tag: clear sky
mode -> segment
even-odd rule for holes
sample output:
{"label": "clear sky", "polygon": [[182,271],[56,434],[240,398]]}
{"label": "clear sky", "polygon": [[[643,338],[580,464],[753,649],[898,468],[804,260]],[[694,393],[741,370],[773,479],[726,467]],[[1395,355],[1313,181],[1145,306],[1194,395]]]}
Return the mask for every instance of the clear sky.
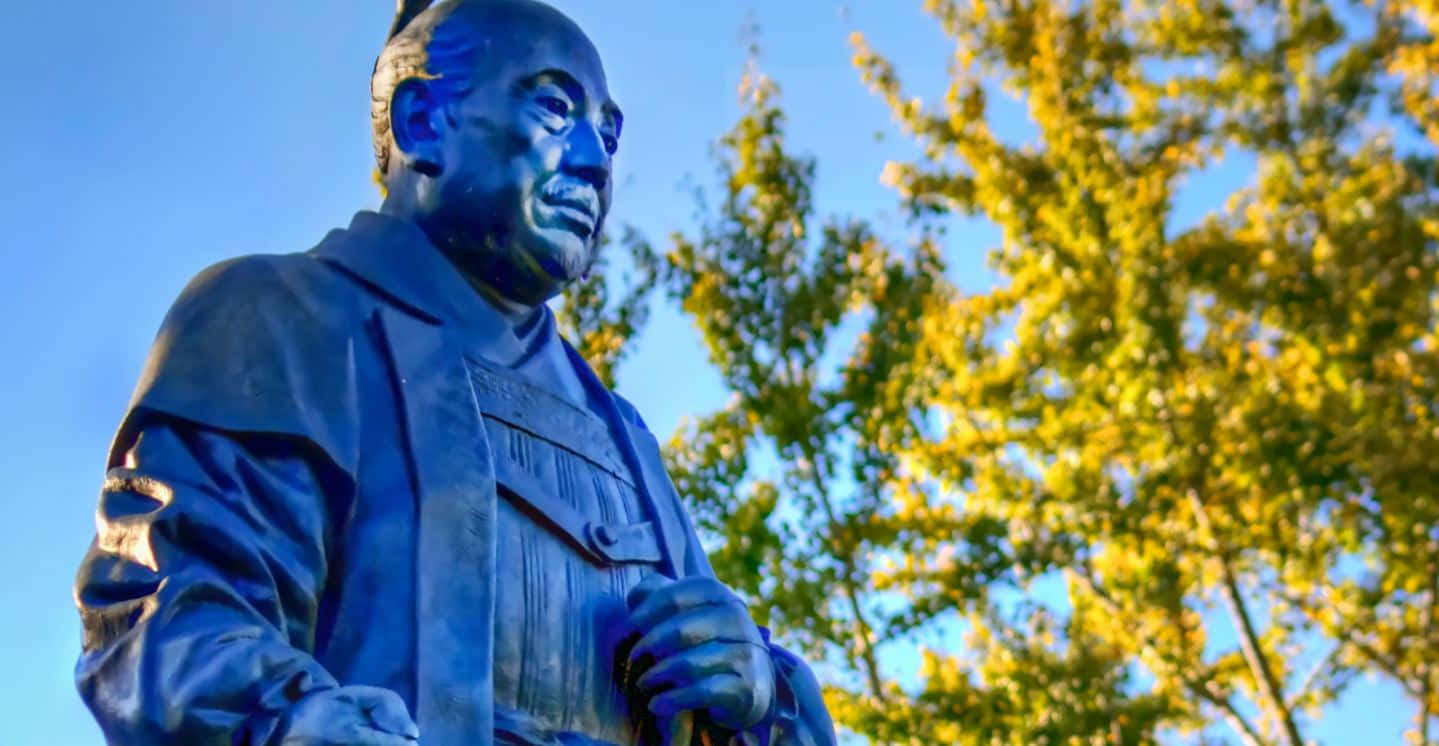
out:
{"label": "clear sky", "polygon": [[[107,445],[161,317],[183,284],[205,265],[239,254],[305,250],[358,209],[376,207],[368,122],[368,74],[390,20],[392,0],[17,2],[6,2],[7,38],[0,50],[0,159],[14,178],[0,205],[7,246],[0,254],[4,291],[0,293],[0,422],[6,574],[0,592],[0,720],[4,745],[73,746],[102,743],[71,683],[80,634],[70,595],[72,575],[93,531],[92,517]],[[611,90],[627,111],[612,224],[632,223],[656,240],[688,224],[693,207],[684,179],[709,184],[708,144],[734,121],[743,52],[738,33],[752,7],[762,30],[765,67],[782,85],[794,145],[820,157],[817,202],[823,212],[892,213],[894,200],[876,181],[884,160],[912,154],[850,68],[846,32],[862,28],[880,50],[891,54],[914,91],[934,96],[943,90],[946,46],[915,0],[854,0],[847,20],[834,0],[663,2],[659,0],[557,0],[591,35],[605,58]],[[662,309],[640,340],[637,356],[620,370],[620,387],[659,433],[668,433],[684,413],[709,411],[724,399],[686,322]],[[1312,733],[1326,744],[1396,743],[1411,710],[1386,685],[1365,682]],[[953,232],[955,277],[968,286],[988,286],[979,256],[996,238],[991,228]],[[1209,204],[1248,175],[1233,167],[1199,178],[1181,206],[1187,211]],[[1011,132],[1030,127],[1011,106]]]}

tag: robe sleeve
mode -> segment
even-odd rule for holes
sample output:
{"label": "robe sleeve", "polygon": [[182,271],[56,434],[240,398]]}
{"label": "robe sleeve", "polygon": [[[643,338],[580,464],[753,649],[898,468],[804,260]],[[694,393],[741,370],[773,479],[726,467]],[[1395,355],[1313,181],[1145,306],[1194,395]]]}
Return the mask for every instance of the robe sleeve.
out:
{"label": "robe sleeve", "polygon": [[140,432],[121,465],[107,472],[97,514],[97,534],[76,578],[76,596],[86,636],[76,674],[78,689],[111,743],[138,746],[166,744],[266,744],[278,730],[287,708],[305,694],[337,685],[311,655],[326,568],[326,479],[296,443],[275,437],[236,438],[182,421],[153,421]]}
{"label": "robe sleeve", "polygon": [[134,398],[112,446],[96,519],[97,533],[76,577],[75,596],[85,634],[76,669],[76,685],[110,743],[128,746],[265,744],[283,730],[286,708],[305,694],[337,685],[313,657],[327,568],[327,541],[332,521],[353,494],[355,411],[352,337],[343,318],[345,297],[333,274],[308,257],[291,255],[235,259],[202,272],[177,299],[160,330]]}
{"label": "robe sleeve", "polygon": [[769,648],[775,674],[775,701],[767,717],[736,740],[748,746],[835,746],[836,737],[833,724],[823,700],[820,685],[808,666],[802,659],[770,640],[770,630],[761,627],[761,632]]}

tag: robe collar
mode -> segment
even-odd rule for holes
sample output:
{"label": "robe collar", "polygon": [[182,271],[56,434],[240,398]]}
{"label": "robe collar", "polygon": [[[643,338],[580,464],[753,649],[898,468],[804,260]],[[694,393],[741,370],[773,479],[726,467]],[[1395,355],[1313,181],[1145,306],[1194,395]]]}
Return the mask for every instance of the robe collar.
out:
{"label": "robe collar", "polygon": [[[432,322],[452,326],[469,345],[486,350],[486,356],[508,366],[516,363],[533,349],[515,335],[512,321],[479,294],[454,265],[414,222],[372,211],[361,211],[355,215],[348,228],[332,230],[311,252],[319,258],[337,265],[400,305]],[[548,306],[542,304],[532,339],[535,344],[548,344],[556,334],[553,315]]]}
{"label": "robe collar", "polygon": [[[525,355],[525,346],[515,337],[509,320],[479,295],[421,229],[410,221],[374,212],[358,212],[348,228],[333,230],[310,252],[318,258],[338,266],[410,312],[431,323],[453,327],[472,350],[502,365]],[[665,558],[662,564],[671,577],[680,577],[685,569],[679,561],[686,541],[681,518],[673,514],[677,501],[663,499],[667,482],[656,440],[599,379],[577,350],[555,330],[553,315],[547,306],[542,306],[541,334],[558,340],[601,416],[609,422],[618,446],[640,486],[646,512],[659,530]]]}

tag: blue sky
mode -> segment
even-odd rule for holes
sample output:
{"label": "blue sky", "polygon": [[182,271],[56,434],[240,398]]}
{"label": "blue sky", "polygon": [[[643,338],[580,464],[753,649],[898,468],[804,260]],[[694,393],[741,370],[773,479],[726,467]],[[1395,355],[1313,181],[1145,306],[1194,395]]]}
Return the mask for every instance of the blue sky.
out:
{"label": "blue sky", "polygon": [[[187,279],[208,264],[238,254],[304,250],[358,209],[375,207],[368,122],[368,73],[389,22],[389,0],[210,2],[151,0],[147,2],[7,3],[8,38],[0,53],[0,89],[7,95],[0,127],[0,160],[15,178],[0,205],[9,245],[0,255],[6,287],[0,295],[0,348],[9,354],[0,376],[0,474],[5,474],[7,580],[0,588],[0,638],[9,675],[0,680],[0,714],[5,744],[75,746],[102,742],[72,686],[71,672],[80,634],[69,591],[73,572],[92,534],[92,516],[106,448],[162,314]],[[612,91],[627,111],[613,222],[633,224],[656,240],[689,224],[693,206],[684,180],[709,183],[708,144],[733,122],[743,51],[738,35],[752,6],[761,29],[765,69],[780,82],[791,118],[791,142],[821,159],[816,199],[822,212],[886,215],[881,229],[902,232],[892,197],[876,181],[884,160],[911,155],[880,102],[866,94],[849,65],[848,30],[862,28],[879,50],[891,54],[912,91],[941,93],[947,50],[936,28],[911,0],[854,0],[846,21],[833,0],[681,3],[567,0],[555,2],[590,32],[605,59]],[[725,399],[685,320],[661,308],[620,375],[620,387],[659,433],[669,433],[682,415],[715,409]],[[1387,685],[1365,682],[1312,733],[1326,743],[1396,743],[1410,710]],[[968,286],[988,286],[981,252],[997,239],[990,227],[969,224],[951,235],[955,279]],[[1248,177],[1241,165],[1197,179],[1180,208],[1195,212]],[[1024,132],[1029,125],[1011,104],[1001,130]]]}

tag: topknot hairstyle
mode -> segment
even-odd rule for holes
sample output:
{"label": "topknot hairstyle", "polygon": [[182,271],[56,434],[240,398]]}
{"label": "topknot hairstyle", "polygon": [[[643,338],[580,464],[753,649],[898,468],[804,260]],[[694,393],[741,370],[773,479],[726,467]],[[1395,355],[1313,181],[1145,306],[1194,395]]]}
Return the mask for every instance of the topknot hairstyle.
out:
{"label": "topknot hairstyle", "polygon": [[406,79],[417,78],[431,81],[431,90],[444,100],[456,100],[465,96],[471,91],[481,39],[473,25],[466,21],[462,8],[478,4],[475,0],[453,0],[436,4],[431,0],[397,0],[397,11],[384,47],[375,64],[371,80],[371,104],[372,138],[379,180],[388,174],[390,149],[394,141],[391,126],[389,103],[397,87]]}

